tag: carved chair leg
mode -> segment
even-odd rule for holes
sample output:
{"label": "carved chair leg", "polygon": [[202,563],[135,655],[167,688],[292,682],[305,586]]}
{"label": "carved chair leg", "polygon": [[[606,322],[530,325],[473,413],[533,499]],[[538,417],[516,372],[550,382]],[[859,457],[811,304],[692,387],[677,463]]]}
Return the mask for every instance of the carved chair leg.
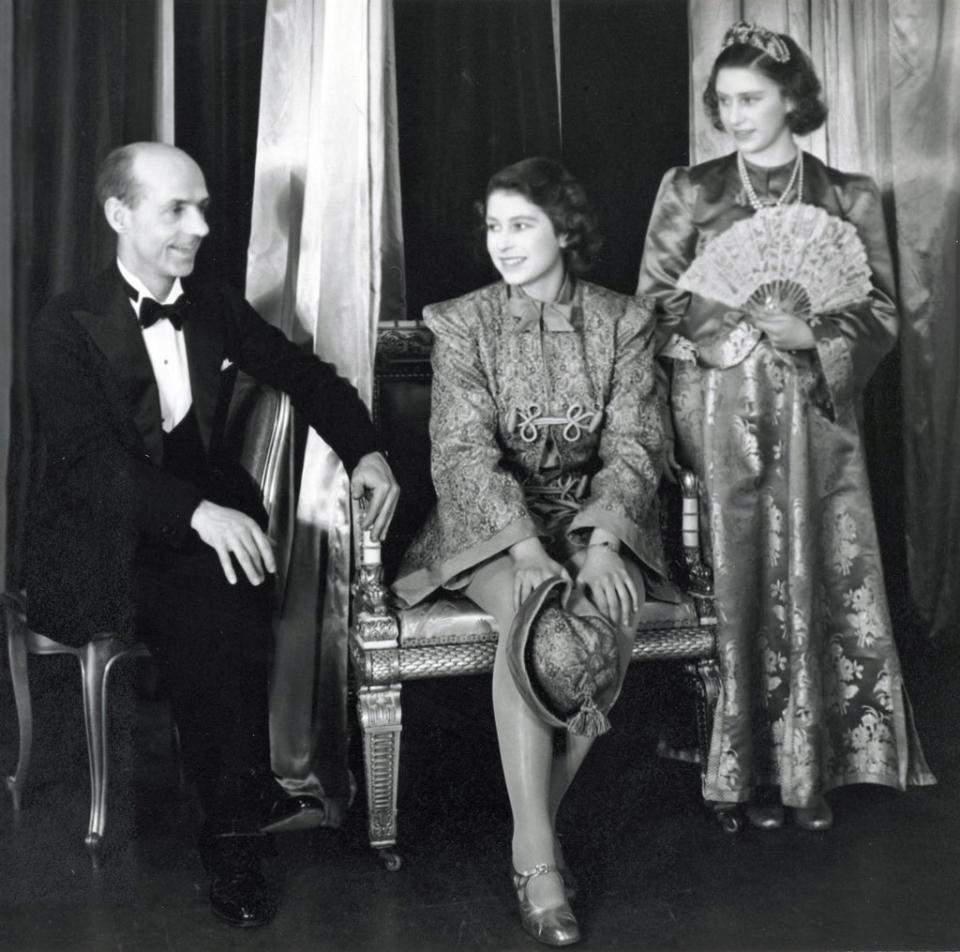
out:
{"label": "carved chair leg", "polygon": [[27,633],[23,620],[13,608],[7,607],[5,611],[9,661],[19,727],[19,752],[15,773],[5,779],[5,784],[12,797],[12,804],[15,811],[21,810],[21,797],[30,763],[32,747],[32,703],[30,690],[28,664]]}
{"label": "carved chair leg", "polygon": [[368,808],[368,830],[371,848],[377,849],[387,869],[394,872],[400,868],[401,858],[395,850],[397,835],[397,789],[399,770],[401,719],[401,687],[399,683],[388,686],[365,686],[358,689],[358,713],[362,732]]}
{"label": "carved chair leg", "polygon": [[[686,669],[695,688],[696,698],[698,743],[700,750],[701,778],[705,783],[714,719],[720,691],[720,674],[718,662],[710,657],[686,664]],[[743,828],[743,818],[738,804],[712,801],[708,801],[707,805],[725,833],[738,833]]]}
{"label": "carved chair leg", "polygon": [[114,662],[122,656],[113,639],[97,639],[88,643],[81,658],[81,671],[83,686],[83,701],[91,785],[91,807],[85,844],[94,860],[101,845],[106,824],[109,756],[108,745],[107,692],[109,674]]}

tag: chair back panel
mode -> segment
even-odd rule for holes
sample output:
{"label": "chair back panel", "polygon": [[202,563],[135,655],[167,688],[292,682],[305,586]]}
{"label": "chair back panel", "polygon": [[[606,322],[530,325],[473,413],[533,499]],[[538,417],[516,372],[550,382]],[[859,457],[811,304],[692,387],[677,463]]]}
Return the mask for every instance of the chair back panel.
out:
{"label": "chair back panel", "polygon": [[431,510],[436,500],[431,477],[429,425],[432,375],[430,361],[432,335],[425,327],[385,329],[380,333],[375,367],[373,416],[401,491],[400,503],[383,550],[384,576],[389,580],[394,577],[401,558]]}

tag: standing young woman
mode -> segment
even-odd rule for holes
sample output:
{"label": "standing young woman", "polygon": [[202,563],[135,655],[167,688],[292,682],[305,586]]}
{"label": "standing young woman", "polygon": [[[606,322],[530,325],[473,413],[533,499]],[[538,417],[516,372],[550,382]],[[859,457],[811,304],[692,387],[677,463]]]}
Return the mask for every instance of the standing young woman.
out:
{"label": "standing young woman", "polygon": [[554,830],[558,807],[598,730],[594,712],[577,726],[568,721],[565,749],[554,757],[554,720],[545,719],[537,694],[511,668],[510,650],[540,608],[553,579],[572,584],[571,598],[554,618],[595,644],[609,629],[616,671],[597,706],[607,710],[619,691],[632,647],[635,617],[649,589],[658,589],[663,565],[653,501],[661,468],[662,425],[655,395],[652,347],[653,318],[646,304],[579,279],[598,247],[595,218],[581,185],[555,161],[535,157],[513,164],[491,177],[482,210],[488,252],[503,281],[425,310],[425,321],[434,334],[431,431],[433,477],[438,498],[436,510],[407,555],[394,590],[412,605],[440,587],[460,589],[496,619],[501,633],[493,674],[493,703],[503,771],[514,820],[512,851],[515,884],[523,928],[545,944],[566,945],[579,940],[579,929],[567,900],[572,886]]}
{"label": "standing young woman", "polygon": [[[827,830],[833,815],[823,793],[844,784],[867,782],[895,787],[932,782],[914,730],[890,623],[858,419],[858,397],[878,363],[895,341],[898,323],[891,262],[878,189],[869,177],[832,170],[798,148],[793,138],[819,128],[826,116],[819,82],[809,58],[790,37],[740,22],[728,31],[703,96],[714,125],[731,135],[737,151],[723,158],[666,173],[651,217],[639,279],[639,292],[656,299],[660,378],[671,404],[677,451],[668,438],[668,461],[679,459],[699,472],[710,535],[720,627],[723,684],[711,744],[706,796],[721,802],[747,802],[750,822],[765,829],[780,827],[788,805],[800,827]],[[761,221],[772,222],[787,205],[803,202],[855,226],[854,244],[866,249],[865,292],[858,303],[822,313],[767,302],[764,308],[732,308],[713,298],[683,290],[685,272],[721,235],[763,211]],[[735,258],[757,253],[746,241]],[[820,216],[828,231],[839,223]]]}

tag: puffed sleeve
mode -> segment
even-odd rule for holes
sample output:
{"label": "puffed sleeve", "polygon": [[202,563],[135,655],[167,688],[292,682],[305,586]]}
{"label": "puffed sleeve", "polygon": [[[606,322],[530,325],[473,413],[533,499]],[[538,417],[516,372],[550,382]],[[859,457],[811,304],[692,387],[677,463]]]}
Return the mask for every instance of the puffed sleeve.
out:
{"label": "puffed sleeve", "polygon": [[681,167],[669,170],[662,180],[649,222],[639,274],[637,294],[653,298],[656,317],[655,344],[657,354],[670,355],[677,329],[688,307],[690,295],[676,287],[679,278],[687,269],[696,254],[697,231],[692,222],[693,187],[690,182],[688,169]]}
{"label": "puffed sleeve", "polygon": [[893,347],[898,331],[898,314],[895,302],[893,268],[879,191],[875,183],[868,176],[855,176],[846,183],[841,194],[844,217],[854,225],[865,248],[872,273],[873,288],[867,301],[846,310],[817,315],[812,325],[820,363],[835,412],[849,406],[866,384],[881,359]]}
{"label": "puffed sleeve", "polygon": [[471,564],[484,557],[489,557],[538,532],[527,510],[521,485],[502,465],[502,452],[497,442],[498,410],[488,382],[475,330],[477,315],[454,304],[428,306],[424,312],[425,322],[434,334],[432,401],[430,426],[432,476],[438,499],[437,512],[444,550],[449,558],[469,551]]}
{"label": "puffed sleeve", "polygon": [[653,355],[654,314],[648,302],[631,298],[616,327],[615,352],[611,382],[599,444],[600,469],[592,479],[589,496],[571,524],[570,532],[599,527],[613,534],[641,560],[660,572],[664,571],[659,543],[659,526],[650,517],[660,475],[663,429],[655,385]]}

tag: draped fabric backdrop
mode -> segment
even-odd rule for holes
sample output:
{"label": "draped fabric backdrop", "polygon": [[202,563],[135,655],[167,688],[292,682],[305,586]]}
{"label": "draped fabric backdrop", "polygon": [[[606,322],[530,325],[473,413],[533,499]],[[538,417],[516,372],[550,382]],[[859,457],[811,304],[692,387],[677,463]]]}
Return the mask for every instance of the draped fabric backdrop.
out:
{"label": "draped fabric backdrop", "polygon": [[[377,321],[403,316],[402,255],[391,0],[268,0],[266,19],[252,221],[247,273],[246,296],[264,317],[336,366],[370,401]],[[271,741],[274,769],[288,788],[325,797],[330,825],[339,825],[353,785],[347,769],[346,687],[349,547],[349,496],[345,472],[328,446],[311,431],[307,438],[283,611],[277,626],[271,702]]]}
{"label": "draped fabric backdrop", "polygon": [[14,0],[13,7],[14,95],[13,175],[15,180],[12,348],[0,357],[12,361],[11,425],[7,482],[7,583],[18,588],[21,581],[25,515],[34,459],[27,396],[25,356],[27,325],[48,298],[84,280],[109,263],[115,253],[115,238],[105,222],[94,193],[95,168],[110,149],[125,141],[152,138],[154,123],[154,11],[136,0],[105,0],[85,5],[68,0],[49,0],[40,7],[31,0]]}
{"label": "draped fabric backdrop", "polygon": [[[835,167],[872,174],[883,193],[898,264],[902,325],[900,346],[875,375],[865,399],[865,430],[873,491],[892,602],[913,600],[932,634],[956,634],[960,623],[960,430],[960,336],[958,306],[958,225],[960,221],[960,118],[948,98],[960,88],[960,0],[689,0],[692,71],[690,96],[691,162],[699,162],[732,150],[729,141],[710,126],[700,99],[726,28],[741,17],[790,34],[810,53],[823,83],[830,114],[825,127],[802,141],[803,147]],[[907,606],[894,604],[903,618]]]}
{"label": "draped fabric backdrop", "polygon": [[[0,473],[6,473],[9,453],[9,437],[12,419],[10,400],[12,393],[13,373],[13,302],[14,198],[11,142],[13,129],[13,8],[11,4],[1,4],[0,9]],[[4,584],[7,575],[6,556],[6,535],[8,516],[8,500],[5,491],[0,497],[0,585]]]}

